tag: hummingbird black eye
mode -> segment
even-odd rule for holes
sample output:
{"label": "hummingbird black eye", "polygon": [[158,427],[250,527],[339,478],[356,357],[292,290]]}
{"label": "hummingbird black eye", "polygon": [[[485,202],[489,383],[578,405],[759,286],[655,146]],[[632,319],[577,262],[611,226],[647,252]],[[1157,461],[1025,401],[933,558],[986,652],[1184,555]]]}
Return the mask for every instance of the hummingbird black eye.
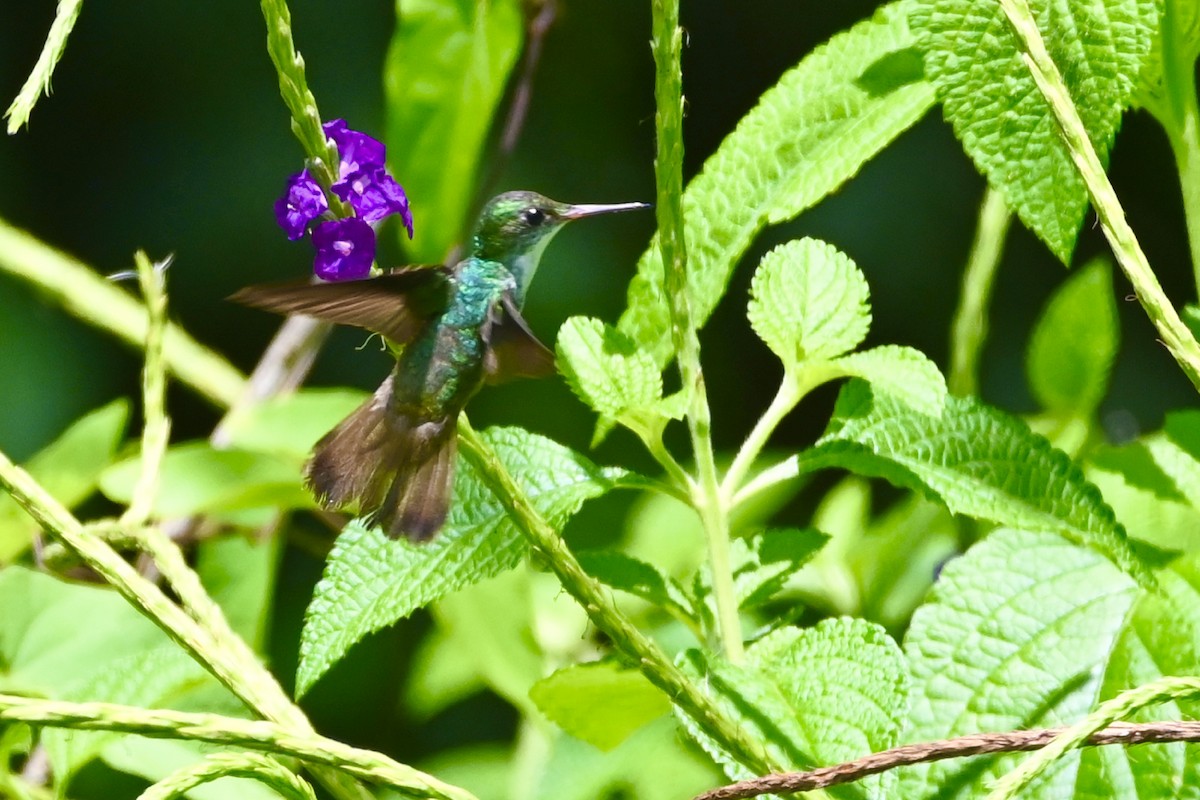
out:
{"label": "hummingbird black eye", "polygon": [[525,223],[533,227],[541,226],[546,220],[546,214],[542,209],[535,207],[530,207],[523,212],[522,216]]}

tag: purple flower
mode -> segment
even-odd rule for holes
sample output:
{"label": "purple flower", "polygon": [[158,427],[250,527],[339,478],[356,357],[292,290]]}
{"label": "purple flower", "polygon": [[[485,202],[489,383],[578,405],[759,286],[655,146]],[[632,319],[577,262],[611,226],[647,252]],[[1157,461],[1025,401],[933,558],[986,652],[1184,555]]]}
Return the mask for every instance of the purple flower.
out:
{"label": "purple flower", "polygon": [[314,270],[317,277],[327,281],[341,281],[362,279],[369,275],[375,252],[375,233],[369,224],[358,218],[347,218],[320,223],[313,229],[312,239],[316,254],[314,261]]}
{"label": "purple flower", "polygon": [[349,203],[357,216],[367,222],[377,222],[392,214],[399,214],[411,238],[413,234],[412,217],[407,197],[402,187],[380,165],[372,168],[351,173],[331,188],[340,199]]}
{"label": "purple flower", "polygon": [[303,237],[309,223],[328,210],[327,200],[319,185],[312,179],[306,170],[289,177],[285,194],[275,202],[274,211],[277,222],[285,231],[290,240],[296,240]]}
{"label": "purple flower", "polygon": [[[413,235],[413,220],[407,196],[398,182],[385,171],[385,145],[366,134],[348,128],[344,120],[336,119],[323,124],[323,132],[336,146],[339,158],[338,179],[330,188],[335,195],[349,205],[354,217],[323,222],[310,229],[315,250],[314,271],[318,278],[329,281],[355,280],[369,276],[375,253],[375,234],[371,224],[398,213],[411,239]],[[285,195],[275,202],[275,215],[278,223],[292,240],[302,238],[309,229],[312,222],[329,212],[328,200],[317,182],[305,170],[289,178]]]}
{"label": "purple flower", "polygon": [[377,140],[363,133],[349,129],[343,119],[335,119],[324,124],[323,129],[327,137],[335,142],[339,156],[339,180],[344,180],[349,174],[377,166],[382,168],[385,163],[385,146]]}

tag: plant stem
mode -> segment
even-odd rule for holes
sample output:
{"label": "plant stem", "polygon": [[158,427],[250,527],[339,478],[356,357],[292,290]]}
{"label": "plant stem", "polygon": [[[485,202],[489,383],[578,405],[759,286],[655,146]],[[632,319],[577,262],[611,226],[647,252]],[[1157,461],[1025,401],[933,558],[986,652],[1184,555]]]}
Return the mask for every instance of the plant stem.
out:
{"label": "plant stem", "polygon": [[718,647],[723,648],[725,657],[732,663],[740,663],[744,657],[738,602],[734,588],[730,550],[729,508],[725,505],[714,469],[711,481],[702,474],[702,489],[692,495],[692,504],[698,511],[706,534],[714,600],[716,608]]}
{"label": "plant stem", "polygon": [[167,298],[165,290],[165,271],[170,262],[165,262],[161,268],[151,263],[145,253],[139,252],[135,257],[138,278],[148,315],[148,321],[142,382],[144,423],[143,427],[141,471],[130,504],[121,518],[121,524],[130,528],[142,527],[150,517],[157,490],[161,465],[169,442],[170,422],[165,409],[166,367],[163,361],[163,336],[167,319]]}
{"label": "plant stem", "polygon": [[1194,0],[1168,0],[1164,4],[1158,32],[1160,51],[1161,81],[1153,90],[1143,93],[1138,99],[1142,106],[1155,117],[1165,130],[1172,148],[1178,171],[1190,246],[1193,271],[1198,295],[1200,295],[1200,110],[1197,106],[1194,48],[1188,43],[1192,33],[1181,24],[1193,21],[1180,19],[1184,6]]}
{"label": "plant stem", "polygon": [[1179,173],[1194,276],[1198,296],[1200,296],[1200,108],[1197,103],[1194,75],[1189,71],[1189,85],[1186,90],[1187,98],[1184,103],[1182,127],[1170,138]]}
{"label": "plant stem", "polygon": [[[258,703],[248,703],[263,716],[295,730],[311,732],[313,727],[301,710],[289,699],[271,673],[262,665],[249,645],[230,627],[222,609],[205,590],[197,574],[188,564],[181,548],[162,528],[147,527],[138,532],[137,544],[152,560],[167,585],[174,591],[186,613],[228,653],[227,657],[245,682],[254,685]],[[351,799],[369,797],[363,788],[355,785],[338,774],[317,767],[314,774],[339,797]],[[199,662],[213,669],[202,657]]]}
{"label": "plant stem", "polygon": [[736,509],[757,495],[775,485],[790,480],[794,480],[800,476],[798,456],[792,455],[761,471],[752,479],[735,492],[731,501],[731,508]]}
{"label": "plant stem", "polygon": [[[1069,728],[1053,728],[973,734],[943,740],[904,745],[864,756],[851,761],[806,771],[765,776],[717,788],[697,796],[694,800],[742,800],[767,794],[786,795],[845,784],[901,767],[955,758],[1036,750],[1047,746]],[[1200,742],[1200,722],[1116,723],[1091,735],[1085,743],[1091,746],[1128,746],[1146,743]]]}
{"label": "plant stem", "polygon": [[[43,746],[28,747],[28,731],[21,726],[8,726],[0,732],[0,796],[20,800],[52,800],[53,794],[45,785],[48,777],[48,758]],[[11,771],[18,758],[26,749],[25,760],[18,774]]]}
{"label": "plant stem", "polygon": [[1091,736],[1119,720],[1123,720],[1143,708],[1175,700],[1200,697],[1200,678],[1168,676],[1139,687],[1128,690],[1103,703],[1083,721],[1060,732],[1050,744],[998,781],[986,800],[1011,800],[1049,766],[1070,751],[1086,743]]}
{"label": "plant stem", "polygon": [[303,59],[296,50],[292,35],[290,11],[285,0],[261,0],[260,4],[267,29],[267,49],[278,76],[281,96],[291,115],[293,132],[301,144],[308,159],[309,171],[324,190],[331,210],[339,217],[349,216],[348,207],[329,189],[338,177],[338,154],[335,146],[325,135],[315,98],[307,85]]}
{"label": "plant stem", "polygon": [[[176,591],[189,596],[191,614],[173,603],[156,584],[144,578],[102,539],[86,532],[75,517],[26,473],[0,452],[0,484],[38,523],[80,558],[133,605],[153,621],[232,692],[259,714],[299,733],[310,734],[313,728],[301,710],[291,702],[271,673],[259,663],[242,640],[231,632],[216,604],[207,595],[175,546],[158,530],[144,536],[144,544],[164,574],[173,580]],[[347,800],[369,798],[364,788],[348,780],[344,775],[323,771],[315,774],[339,797]]]}
{"label": "plant stem", "polygon": [[815,388],[832,379],[843,376],[834,369],[830,369],[828,363],[810,362],[808,366],[786,373],[774,398],[749,435],[726,474],[722,489],[724,499],[731,513],[755,495],[779,483],[799,477],[797,456],[792,456],[763,470],[748,481],[743,481],[769,439],[784,417]]}
{"label": "plant stem", "polygon": [[217,715],[147,709],[99,702],[79,703],[0,695],[0,720],[71,729],[113,731],[154,737],[187,739],[283,755],[422,796],[459,800],[476,800],[472,794],[375,752],[353,747],[308,731],[296,731],[268,721],[248,720]]}
{"label": "plant stem", "polygon": [[585,572],[552,526],[539,514],[492,449],[471,426],[465,414],[459,417],[459,442],[464,454],[531,544],[546,560],[566,591],[579,602],[594,624],[613,642],[614,646],[685,713],[692,718],[728,752],[741,763],[760,774],[770,770],[770,762],[761,744],[725,717],[695,685],[687,679],[659,648],[616,608],[603,585]]}
{"label": "plant stem", "polygon": [[698,475],[698,485],[693,493],[693,503],[701,517],[707,540],[720,643],[728,660],[737,663],[743,658],[742,634],[729,559],[729,514],[720,489],[711,437],[711,418],[700,360],[699,342],[690,305],[682,205],[682,171],[683,151],[682,128],[683,105],[681,68],[682,32],[678,24],[678,0],[653,0],[653,50],[656,67],[655,85],[657,138],[656,166],[658,239],[664,268],[664,286],[670,301],[673,340],[685,393],[690,401],[687,419]]}
{"label": "plant stem", "polygon": [[198,575],[188,564],[182,549],[158,527],[150,526],[134,531],[136,545],[152,559],[166,585],[178,596],[181,609],[210,637],[221,644],[231,662],[236,662],[245,682],[255,684],[254,694],[259,699],[251,705],[266,716],[283,724],[310,727],[308,722],[285,695],[272,675],[263,668],[253,650],[233,631],[220,607],[205,590]]}
{"label": "plant stem", "polygon": [[7,132],[12,135],[28,122],[29,116],[35,104],[42,94],[49,94],[52,74],[65,49],[70,34],[81,10],[82,0],[60,0],[43,48],[33,69],[5,114],[8,119]]}
{"label": "plant stem", "polygon": [[1105,234],[1121,267],[1132,284],[1139,301],[1159,333],[1161,339],[1195,388],[1200,391],[1200,347],[1163,291],[1126,219],[1118,198],[1090,141],[1059,72],[1048,52],[1026,0],[998,0],[1015,34],[1025,62],[1039,90],[1048,102],[1069,153],[1084,182]]}
{"label": "plant stem", "polygon": [[989,186],[985,190],[980,209],[976,232],[962,280],[962,289],[951,332],[951,363],[947,382],[950,392],[958,396],[978,395],[980,355],[988,333],[988,307],[996,274],[1003,252],[1004,240],[1013,215],[1000,193]]}
{"label": "plant stem", "polygon": [[755,425],[727,471],[722,486],[722,494],[729,507],[733,507],[733,498],[741,487],[743,479],[758,457],[772,434],[787,414],[791,412],[807,392],[801,386],[793,372],[786,372],[779,388],[771,403]]}
{"label": "plant stem", "polygon": [[516,731],[508,779],[506,786],[510,798],[536,797],[540,788],[541,780],[549,767],[554,749],[554,744],[538,712],[531,714],[522,714]]}
{"label": "plant stem", "polygon": [[662,440],[662,431],[647,434],[640,436],[648,451],[664,469],[676,490],[673,494],[684,502],[689,504],[692,494],[696,489],[694,480],[684,469],[665,446]]}
{"label": "plant stem", "polygon": [[[84,264],[0,220],[0,270],[38,287],[41,296],[50,299],[72,315],[92,325],[115,334],[118,338],[140,349],[145,345],[149,318],[145,307],[127,292],[102,277]],[[243,375],[218,354],[200,344],[177,325],[168,322],[164,334],[163,350],[165,363],[172,374],[218,406],[227,407],[239,397],[246,381]]]}
{"label": "plant stem", "polygon": [[[544,43],[558,16],[558,0],[527,0],[523,5],[525,25],[521,62],[509,81],[508,106],[499,136],[494,147],[486,177],[480,181],[469,209],[470,213],[464,216],[458,238],[460,242],[471,236],[471,228],[487,200],[491,197],[499,180],[505,172],[520,140],[532,101],[534,81],[540,64]],[[451,252],[450,256],[457,256],[459,252]],[[447,257],[447,263],[454,263]]]}
{"label": "plant stem", "polygon": [[198,762],[179,769],[146,789],[136,800],[172,800],[206,783],[225,777],[243,777],[258,780],[281,795],[296,800],[318,800],[309,784],[272,758],[252,753],[215,753]]}

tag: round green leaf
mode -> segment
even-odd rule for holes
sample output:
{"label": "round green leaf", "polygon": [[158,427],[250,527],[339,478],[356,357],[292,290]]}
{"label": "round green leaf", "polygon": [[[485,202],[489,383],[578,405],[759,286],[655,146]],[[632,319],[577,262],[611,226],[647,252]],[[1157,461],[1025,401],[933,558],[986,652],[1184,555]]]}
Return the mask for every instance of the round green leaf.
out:
{"label": "round green leaf", "polygon": [[871,319],[868,302],[869,292],[865,278],[850,258],[827,243],[807,238],[780,245],[764,256],[753,278],[748,316],[755,331],[789,369],[806,360],[834,358],[852,350],[865,338]]}

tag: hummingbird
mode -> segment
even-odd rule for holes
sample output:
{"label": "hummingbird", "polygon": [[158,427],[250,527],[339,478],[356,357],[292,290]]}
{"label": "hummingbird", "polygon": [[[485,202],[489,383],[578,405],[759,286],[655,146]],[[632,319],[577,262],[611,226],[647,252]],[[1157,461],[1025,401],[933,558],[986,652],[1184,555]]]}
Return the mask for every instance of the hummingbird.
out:
{"label": "hummingbird", "polygon": [[397,363],[372,397],[318,441],[303,470],[306,483],[324,509],[337,510],[354,504],[370,525],[379,525],[389,537],[421,542],[433,539],[447,519],[455,463],[457,416],[483,384],[553,373],[554,354],[533,335],[520,310],[548,241],[568,222],[588,216],[650,207],[644,202],[566,205],[530,191],[513,191],[495,196],[483,207],[470,239],[467,256],[452,266],[405,266],[368,279],[333,283],[294,282],[249,286],[230,296],[232,301],[281,314],[301,314],[382,334]]}

